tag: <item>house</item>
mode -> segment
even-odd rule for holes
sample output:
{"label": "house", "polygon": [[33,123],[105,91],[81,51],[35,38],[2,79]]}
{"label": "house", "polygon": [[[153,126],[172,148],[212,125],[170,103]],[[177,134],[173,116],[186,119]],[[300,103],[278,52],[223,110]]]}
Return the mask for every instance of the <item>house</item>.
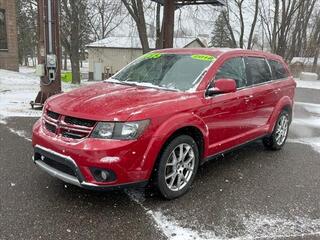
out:
{"label": "house", "polygon": [[18,49],[17,35],[16,16],[16,6],[15,1],[11,0],[0,0],[0,69],[5,69],[9,70],[18,71],[19,70]]}
{"label": "house", "polygon": [[[89,80],[94,80],[98,81],[107,78],[117,72],[135,59],[141,56],[143,53],[139,37],[109,37],[107,38],[87,45],[89,64]],[[174,43],[174,48],[200,48],[207,47],[207,43],[204,39],[198,38],[182,37],[184,38],[175,38]],[[155,39],[149,37],[149,42],[151,49],[155,49]]]}

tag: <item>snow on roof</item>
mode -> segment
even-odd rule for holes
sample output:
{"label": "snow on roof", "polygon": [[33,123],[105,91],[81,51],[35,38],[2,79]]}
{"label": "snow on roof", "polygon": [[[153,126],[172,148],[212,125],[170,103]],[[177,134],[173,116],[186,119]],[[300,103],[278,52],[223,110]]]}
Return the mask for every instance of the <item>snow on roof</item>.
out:
{"label": "snow on roof", "polygon": [[[139,37],[109,37],[92,43],[86,46],[89,48],[125,48],[142,49],[141,43]],[[182,48],[194,41],[200,41],[203,45],[207,45],[205,40],[199,38],[191,37],[180,37],[178,38],[174,38],[174,48]],[[156,41],[154,38],[148,38],[150,48],[155,50]]]}
{"label": "snow on roof", "polygon": [[[291,64],[300,63],[304,64],[305,65],[313,65],[314,61],[314,58],[310,58],[298,57],[294,57],[291,62]],[[318,65],[320,65],[320,63],[318,60]]]}

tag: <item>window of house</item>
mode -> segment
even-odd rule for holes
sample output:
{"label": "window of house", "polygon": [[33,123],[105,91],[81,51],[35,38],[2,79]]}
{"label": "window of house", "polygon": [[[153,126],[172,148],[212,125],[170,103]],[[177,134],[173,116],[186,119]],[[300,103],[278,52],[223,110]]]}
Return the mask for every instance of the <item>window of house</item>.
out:
{"label": "window of house", "polygon": [[6,25],[6,21],[5,10],[4,9],[0,9],[0,50],[4,50],[8,49],[7,42],[7,36]]}
{"label": "window of house", "polygon": [[283,64],[277,61],[273,60],[269,60],[269,63],[272,70],[272,80],[276,80],[288,78],[289,76],[288,72],[284,66],[283,65]]}
{"label": "window of house", "polygon": [[245,60],[248,77],[248,86],[264,83],[270,81],[271,81],[272,77],[269,65],[268,65],[266,60],[264,58],[252,57],[246,57]]}
{"label": "window of house", "polygon": [[217,73],[215,77],[215,80],[222,79],[232,79],[236,81],[237,88],[241,88],[246,86],[247,79],[246,74],[244,63],[242,58],[241,57],[237,57],[230,60],[227,60],[220,68]]}

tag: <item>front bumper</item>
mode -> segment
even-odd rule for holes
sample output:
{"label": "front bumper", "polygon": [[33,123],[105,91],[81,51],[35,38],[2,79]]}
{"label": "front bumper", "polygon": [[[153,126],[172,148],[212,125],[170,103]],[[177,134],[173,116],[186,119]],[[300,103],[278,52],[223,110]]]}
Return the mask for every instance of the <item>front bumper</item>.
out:
{"label": "front bumper", "polygon": [[[110,189],[131,186],[141,186],[148,182],[153,170],[154,164],[160,150],[161,146],[158,139],[151,136],[151,134],[146,134],[138,140],[129,141],[103,140],[87,138],[77,140],[73,139],[67,139],[61,136],[56,136],[44,128],[40,119],[33,128],[32,144],[35,150],[34,161],[36,165],[50,174],[64,181],[84,188],[95,189]],[[92,172],[93,169],[101,169],[113,172],[116,177],[115,181],[102,182],[96,179]],[[56,159],[58,165],[51,166],[49,161],[42,161],[41,156],[46,156],[50,159]],[[67,166],[67,171],[61,171],[60,164]]]}
{"label": "front bumper", "polygon": [[[33,161],[38,167],[46,172],[50,175],[70,184],[87,189],[94,190],[114,190],[126,188],[134,188],[145,187],[149,181],[143,181],[132,183],[126,184],[104,185],[100,185],[91,183],[86,181],[79,168],[75,161],[71,157],[65,156],[54,151],[46,148],[39,145],[34,146],[34,152]],[[48,158],[52,162],[61,167],[53,167],[52,164],[48,164],[44,161]]]}

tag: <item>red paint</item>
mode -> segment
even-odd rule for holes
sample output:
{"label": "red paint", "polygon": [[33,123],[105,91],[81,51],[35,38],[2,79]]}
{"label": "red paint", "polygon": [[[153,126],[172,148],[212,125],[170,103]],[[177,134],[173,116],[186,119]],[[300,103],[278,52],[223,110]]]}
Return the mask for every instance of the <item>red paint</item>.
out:
{"label": "red paint", "polygon": [[[121,85],[110,83],[98,83],[50,98],[46,104],[46,109],[63,115],[98,121],[119,121],[123,122],[150,119],[150,124],[141,136],[136,140],[125,141],[113,140],[103,140],[88,138],[78,140],[58,137],[43,127],[42,118],[35,125],[33,129],[33,146],[40,145],[74,159],[84,177],[87,182],[102,185],[102,183],[96,182],[90,172],[88,167],[94,167],[114,170],[118,180],[104,185],[114,185],[144,181],[149,179],[153,170],[155,162],[164,144],[174,132],[182,128],[191,126],[196,128],[202,133],[204,145],[203,159],[271,133],[280,112],[284,107],[292,108],[296,84],[292,77],[280,81],[272,81],[265,84],[246,88],[238,91],[206,98],[205,93],[220,66],[228,59],[239,56],[254,56],[277,60],[284,64],[282,57],[262,52],[239,50],[200,49],[169,49],[159,51],[163,53],[188,54],[203,54],[212,55],[217,58],[203,78],[196,91],[190,93],[169,91],[150,88]],[[106,156],[119,157],[119,162],[105,163],[100,160]]]}

